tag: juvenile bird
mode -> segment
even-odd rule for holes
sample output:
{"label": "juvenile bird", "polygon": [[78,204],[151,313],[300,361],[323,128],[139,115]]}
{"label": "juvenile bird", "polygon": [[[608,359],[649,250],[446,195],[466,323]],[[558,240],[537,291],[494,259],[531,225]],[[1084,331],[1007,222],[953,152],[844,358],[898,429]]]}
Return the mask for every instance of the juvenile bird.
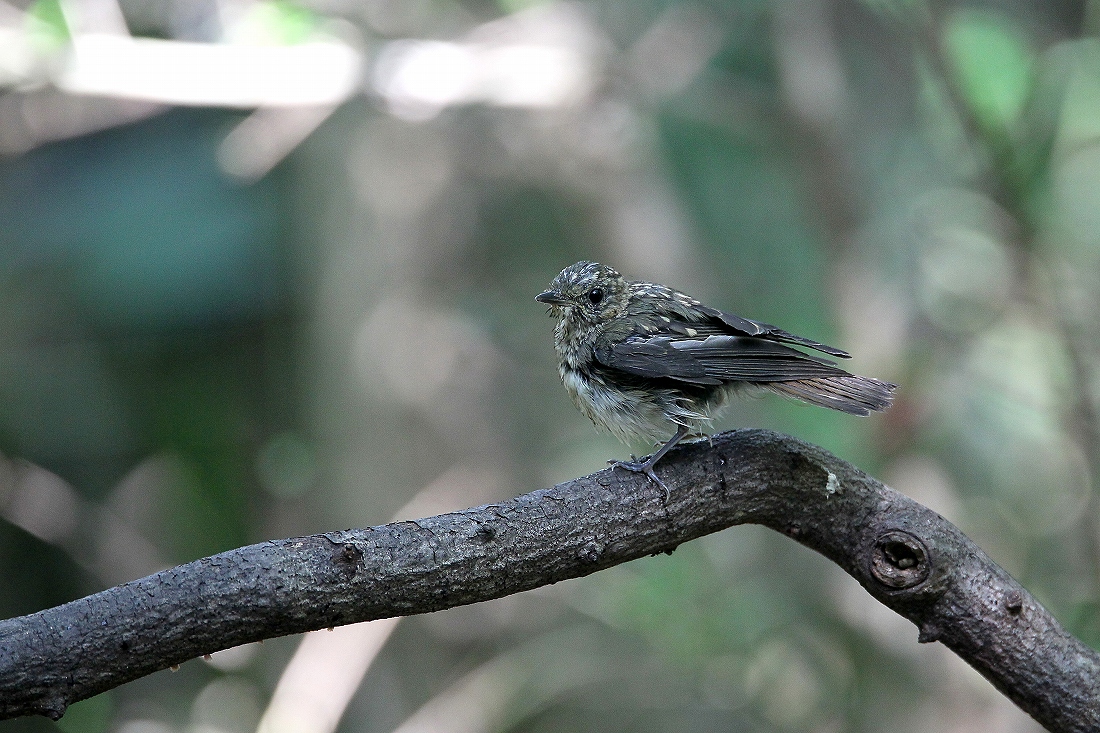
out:
{"label": "juvenile bird", "polygon": [[659,284],[627,281],[612,267],[583,260],[564,269],[535,300],[550,306],[549,313],[557,319],[554,335],[560,376],[575,405],[595,424],[626,442],[634,438],[663,439],[670,429],[675,432],[647,461],[610,461],[611,465],[646,475],[669,494],[668,489],[655,473],[653,466],[683,437],[702,431],[733,392],[752,386],[821,406],[860,416],[887,409],[893,401],[894,384],[848,373],[829,360],[791,348],[791,344],[841,358],[850,358],[848,353],[774,327],[711,308],[682,293]]}

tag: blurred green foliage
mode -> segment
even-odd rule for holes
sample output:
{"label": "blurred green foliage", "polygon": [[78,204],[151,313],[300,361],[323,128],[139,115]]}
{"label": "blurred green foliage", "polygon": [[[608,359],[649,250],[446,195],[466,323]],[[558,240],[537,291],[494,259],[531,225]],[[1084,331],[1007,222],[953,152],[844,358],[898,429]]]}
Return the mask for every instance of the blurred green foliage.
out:
{"label": "blurred green foliage", "polygon": [[[1100,441],[1097,308],[1100,304],[1100,8],[1095,1],[1034,4],[747,0],[743,2],[362,2],[342,3],[119,4],[132,31],[165,38],[206,39],[237,10],[250,43],[300,44],[320,29],[359,39],[369,58],[394,39],[525,38],[514,23],[586,48],[594,82],[562,107],[522,109],[459,104],[410,118],[376,91],[350,100],[259,182],[233,179],[218,162],[243,113],[181,108],[0,157],[0,613],[26,614],[183,561],[262,539],[380,523],[425,491],[432,511],[463,508],[589,473],[634,450],[594,432],[568,401],[556,375],[549,321],[532,299],[562,267],[582,258],[607,261],[630,277],[666,282],[715,305],[851,350],[853,370],[900,383],[898,405],[886,415],[860,420],[772,398],[739,400],[716,427],[773,427],[827,447],[953,520],[1089,643],[1100,646]],[[1032,731],[1038,729],[976,674],[875,603],[841,571],[785,538],[746,526],[543,592],[404,621],[371,669],[339,728],[346,733],[388,731],[462,680],[493,681],[502,699],[466,701],[498,710],[493,731]],[[59,725],[34,719],[0,724],[4,731],[249,733],[294,646],[288,639],[266,644],[234,667],[193,662],[75,706]],[[34,42],[62,50],[69,41],[68,3],[33,2],[24,16]],[[0,126],[26,119],[57,90],[0,88]]]}
{"label": "blurred green foliage", "polygon": [[37,0],[28,6],[26,13],[27,31],[34,46],[42,52],[47,53],[55,53],[63,49],[66,43],[70,38],[69,30],[59,0]]}
{"label": "blurred green foliage", "polygon": [[1006,17],[995,13],[970,11],[959,13],[950,19],[945,39],[950,61],[958,78],[957,83],[986,134],[1007,136],[1018,123],[1032,90],[1035,61],[1024,34],[1012,26]]}

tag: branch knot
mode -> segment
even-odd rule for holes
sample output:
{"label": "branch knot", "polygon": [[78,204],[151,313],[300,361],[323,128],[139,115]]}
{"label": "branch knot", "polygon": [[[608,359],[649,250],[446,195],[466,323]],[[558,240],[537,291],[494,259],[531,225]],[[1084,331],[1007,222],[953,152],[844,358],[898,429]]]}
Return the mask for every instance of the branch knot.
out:
{"label": "branch knot", "polygon": [[913,535],[901,530],[891,530],[881,535],[876,539],[871,558],[871,574],[879,582],[891,589],[911,589],[923,583],[931,575],[931,567],[926,549],[922,541]]}

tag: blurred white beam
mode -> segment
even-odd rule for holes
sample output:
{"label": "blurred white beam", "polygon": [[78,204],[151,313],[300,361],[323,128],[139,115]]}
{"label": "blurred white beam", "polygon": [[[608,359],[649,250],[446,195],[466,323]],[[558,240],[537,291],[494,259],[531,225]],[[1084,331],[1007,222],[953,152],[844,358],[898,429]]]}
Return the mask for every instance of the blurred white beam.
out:
{"label": "blurred white beam", "polygon": [[579,6],[571,3],[549,3],[486,23],[473,30],[461,41],[400,40],[389,43],[379,54],[372,77],[372,88],[385,100],[393,114],[408,119],[429,119],[448,106],[480,103],[503,107],[536,108],[562,107],[583,99],[596,85],[604,39],[595,24]]}
{"label": "blurred white beam", "polygon": [[243,108],[290,106],[335,106],[357,92],[363,64],[362,54],[350,46],[336,41],[320,41],[287,46],[199,43],[123,37],[110,34],[87,34],[75,37],[68,64],[56,82],[59,88],[69,93],[135,99],[165,104]]}
{"label": "blurred white beam", "polygon": [[774,22],[781,86],[791,108],[805,121],[817,127],[831,129],[840,123],[847,105],[847,84],[842,61],[829,15],[829,5],[821,0],[788,0],[778,4]]}
{"label": "blurred white beam", "polygon": [[720,51],[726,36],[725,26],[704,7],[690,2],[674,6],[663,14],[629,50],[628,56],[635,81],[641,89],[654,96],[670,96],[683,90],[700,74],[712,57]]}
{"label": "blurred white beam", "polygon": [[[347,625],[330,630],[307,633],[283,673],[255,733],[333,733],[371,664],[402,619],[398,617]],[[485,491],[495,494],[500,483],[491,472],[471,470],[458,463],[419,492],[395,514],[395,519],[429,516],[455,510],[477,502]]]}
{"label": "blurred white beam", "polygon": [[311,632],[305,635],[292,660],[279,680],[272,699],[258,726],[258,733],[330,733],[335,730],[347,706],[371,663],[401,619],[391,618],[339,627],[330,631]]}
{"label": "blurred white beam", "polygon": [[23,11],[5,0],[0,0],[0,27],[21,28],[25,20],[25,15]]}
{"label": "blurred white beam", "polygon": [[122,36],[129,36],[129,31],[121,8],[116,0],[61,0],[60,5],[66,24],[73,35],[89,33],[98,33]]}
{"label": "blurred white beam", "polygon": [[[45,143],[71,138],[141,120],[164,111],[166,106],[137,100],[124,100],[66,94],[48,86],[29,92],[0,95],[0,156],[19,155]],[[3,38],[0,34],[0,57],[3,49]]]}
{"label": "blurred white beam", "polygon": [[481,102],[504,107],[544,108],[561,106],[583,96],[591,85],[588,59],[574,49],[552,45],[513,44],[494,47],[490,46],[432,41],[402,41],[391,43],[380,55],[374,78],[374,86],[399,116],[430,117],[446,106]]}
{"label": "blurred white beam", "polygon": [[490,733],[512,729],[562,695],[619,675],[620,671],[599,654],[600,642],[598,635],[580,624],[547,632],[498,655],[471,671],[429,700],[396,728],[394,733]]}
{"label": "blurred white beam", "polygon": [[336,105],[324,106],[262,107],[243,120],[226,136],[218,150],[218,161],[223,171],[237,178],[247,181],[254,181],[263,177],[302,142],[336,110]]}

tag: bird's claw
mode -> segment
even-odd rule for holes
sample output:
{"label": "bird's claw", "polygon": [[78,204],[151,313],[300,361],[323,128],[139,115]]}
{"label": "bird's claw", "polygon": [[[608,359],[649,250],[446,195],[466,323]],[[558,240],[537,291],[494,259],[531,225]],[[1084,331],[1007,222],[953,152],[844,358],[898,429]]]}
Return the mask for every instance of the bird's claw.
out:
{"label": "bird's claw", "polygon": [[[617,467],[637,473],[643,473],[665,492],[664,500],[666,504],[670,497],[670,490],[654,472],[652,463],[648,462],[610,460],[609,463],[613,468]],[[631,459],[635,458],[632,454]]]}

